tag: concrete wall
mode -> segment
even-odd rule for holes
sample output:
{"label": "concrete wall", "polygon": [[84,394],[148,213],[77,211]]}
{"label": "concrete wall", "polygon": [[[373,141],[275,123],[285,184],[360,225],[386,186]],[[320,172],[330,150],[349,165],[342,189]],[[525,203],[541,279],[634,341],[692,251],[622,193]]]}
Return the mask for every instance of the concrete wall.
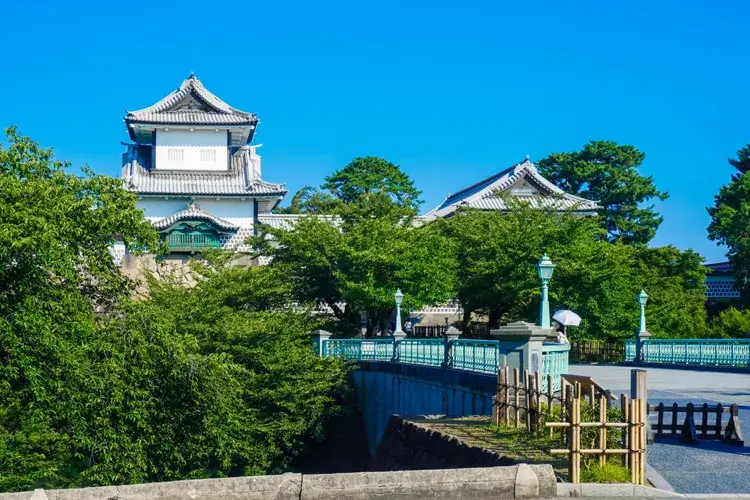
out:
{"label": "concrete wall", "polygon": [[551,498],[556,496],[557,489],[552,468],[548,465],[531,466],[523,464],[518,466],[471,469],[451,469],[435,471],[410,471],[357,473],[322,475],[286,474],[282,475],[151,483],[137,485],[61,490],[37,490],[30,492],[0,494],[0,500],[178,500],[190,499],[211,500],[264,500],[268,499],[291,500],[388,499],[454,499]]}
{"label": "concrete wall", "polygon": [[[155,168],[173,170],[201,170],[220,171],[229,169],[228,142],[227,129],[186,129],[178,129],[170,128],[166,130],[162,128],[156,130]],[[175,153],[179,157],[172,157]]]}
{"label": "concrete wall", "polygon": [[390,420],[391,415],[398,415],[406,418],[430,415],[444,415],[450,417],[459,417],[492,414],[492,399],[496,390],[496,377],[488,375],[388,362],[362,362],[352,375],[352,380],[357,389],[359,401],[365,423],[370,451],[374,454],[377,446]]}

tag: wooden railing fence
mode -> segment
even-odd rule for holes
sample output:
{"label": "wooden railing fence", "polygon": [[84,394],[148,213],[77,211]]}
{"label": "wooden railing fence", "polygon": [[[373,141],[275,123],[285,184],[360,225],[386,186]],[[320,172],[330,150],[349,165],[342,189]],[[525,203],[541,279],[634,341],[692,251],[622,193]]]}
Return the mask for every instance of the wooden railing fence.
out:
{"label": "wooden railing fence", "polygon": [[[692,402],[683,407],[674,402],[670,407],[662,402],[655,406],[649,405],[649,413],[656,413],[656,426],[654,438],[677,438],[682,441],[691,444],[699,444],[699,439],[708,440],[721,440],[728,444],[744,446],[739,419],[739,409],[738,405],[725,406],[720,404],[710,406],[706,403],[696,407]],[[684,420],[680,421],[679,413],[684,413]],[[727,413],[728,417],[725,425],[723,417]],[[670,418],[665,418],[668,413]],[[699,420],[696,424],[696,416]]]}
{"label": "wooden railing fence", "polygon": [[[623,394],[621,399],[622,420],[618,422],[609,422],[607,413],[608,399],[602,396],[599,401],[599,421],[585,422],[581,420],[581,397],[573,397],[569,402],[569,421],[559,422],[547,422],[547,428],[563,428],[567,430],[566,448],[549,450],[553,454],[568,454],[570,479],[572,483],[580,483],[581,463],[582,455],[594,455],[598,457],[600,464],[605,464],[609,455],[621,455],[623,464],[631,470],[631,483],[645,485],[646,467],[645,455],[646,447],[646,439],[645,424],[642,418],[644,401],[640,399],[635,399],[628,402],[627,396]],[[599,428],[599,435],[594,446],[598,443],[599,448],[588,448],[582,447],[582,432],[583,428]],[[623,429],[621,448],[608,448],[607,443],[607,429]]]}
{"label": "wooden railing fence", "polygon": [[[613,401],[612,394],[588,378],[571,375],[562,375],[562,391],[555,392],[551,374],[546,384],[547,390],[542,392],[542,375],[538,372],[519,371],[515,368],[503,367],[498,373],[493,419],[494,424],[522,428],[530,433],[549,432],[549,436],[562,429],[566,429],[561,441],[565,447],[549,450],[554,454],[568,454],[570,482],[579,483],[580,479],[582,456],[596,455],[603,465],[611,455],[620,455],[624,466],[630,468],[633,484],[644,484],[645,470],[646,431],[643,416],[644,401],[640,399],[630,400],[624,393],[620,398],[620,418],[609,422],[608,411]],[[598,420],[591,422],[583,421],[581,415],[581,402],[585,402],[598,413]],[[582,440],[586,428],[599,429],[595,436],[590,433]],[[613,435],[608,441],[608,432],[619,431],[620,437]],[[612,446],[612,441],[616,442],[618,446]]]}

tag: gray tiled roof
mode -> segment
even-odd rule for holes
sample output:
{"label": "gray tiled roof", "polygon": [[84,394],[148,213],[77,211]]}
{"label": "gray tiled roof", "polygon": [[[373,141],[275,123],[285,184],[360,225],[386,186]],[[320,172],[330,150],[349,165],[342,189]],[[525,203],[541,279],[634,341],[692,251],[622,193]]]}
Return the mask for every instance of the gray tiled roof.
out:
{"label": "gray tiled roof", "polygon": [[166,229],[175,223],[181,220],[203,220],[209,222],[223,230],[230,231],[238,230],[238,226],[227,221],[219,218],[199,208],[197,204],[191,202],[186,209],[167,217],[154,222],[154,225],[157,230]]}
{"label": "gray tiled roof", "polygon": [[161,170],[157,169],[147,170],[134,159],[123,167],[122,176],[126,184],[127,188],[140,194],[191,195],[236,195],[259,196],[284,196],[287,192],[283,185],[271,183],[253,177],[251,169],[246,156],[242,154],[237,154],[232,157],[232,166],[230,170],[220,171]]}
{"label": "gray tiled roof", "polygon": [[205,88],[199,79],[192,75],[183,81],[180,87],[150,107],[135,111],[128,112],[125,118],[126,123],[180,124],[239,125],[254,125],[258,123],[258,119],[255,113],[249,113],[233,108]]}
{"label": "gray tiled roof", "polygon": [[504,200],[496,193],[508,190],[520,180],[527,180],[538,192],[531,194],[509,193],[520,201],[527,202],[533,207],[540,208],[552,208],[558,210],[575,210],[579,212],[594,212],[600,208],[596,202],[566,193],[543,177],[528,159],[470,186],[450,195],[436,208],[427,213],[427,217],[443,217],[452,215],[459,207],[464,206],[472,207],[484,210],[507,210],[507,206]]}
{"label": "gray tiled roof", "polygon": [[[273,228],[278,229],[292,230],[295,226],[300,218],[310,216],[306,214],[258,214],[258,222]],[[330,215],[316,215],[314,217],[320,220],[333,223],[334,225],[338,225],[339,221],[338,217]]]}

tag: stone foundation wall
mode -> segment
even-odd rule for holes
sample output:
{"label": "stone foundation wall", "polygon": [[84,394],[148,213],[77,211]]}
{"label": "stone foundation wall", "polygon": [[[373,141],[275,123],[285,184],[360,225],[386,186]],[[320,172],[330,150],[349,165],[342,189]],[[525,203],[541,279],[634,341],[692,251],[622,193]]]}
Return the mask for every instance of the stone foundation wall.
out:
{"label": "stone foundation wall", "polygon": [[389,422],[368,468],[373,471],[416,470],[489,467],[514,465],[515,461],[483,448],[467,445],[455,437],[432,430],[426,427],[394,415]]}

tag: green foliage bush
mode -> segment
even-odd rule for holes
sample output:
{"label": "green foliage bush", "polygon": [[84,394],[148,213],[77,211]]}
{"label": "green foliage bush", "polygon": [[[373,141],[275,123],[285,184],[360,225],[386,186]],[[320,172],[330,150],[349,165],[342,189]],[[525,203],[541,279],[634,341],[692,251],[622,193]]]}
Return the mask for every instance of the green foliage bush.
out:
{"label": "green foliage bush", "polygon": [[581,482],[586,483],[630,483],[632,479],[631,473],[629,469],[621,464],[614,462],[611,460],[603,464],[596,462],[591,462],[582,467],[581,472]]}
{"label": "green foliage bush", "polygon": [[750,310],[739,310],[733,307],[729,307],[721,312],[713,318],[710,324],[710,330],[713,337],[722,338],[747,338],[750,334]]}
{"label": "green foliage bush", "polygon": [[117,235],[133,253],[142,250],[157,253],[163,249],[155,229],[136,208],[136,195],[123,190],[120,180],[86,173],[82,178],[66,172],[68,164],[52,160],[52,152],[9,129],[7,148],[0,147],[0,399],[0,491],[116,484],[282,472],[309,441],[320,436],[326,418],[337,413],[346,388],[346,366],[338,360],[320,358],[311,350],[308,332],[318,325],[309,314],[279,309],[289,298],[288,284],[270,269],[251,269],[228,266],[230,258],[218,256],[195,270],[203,278],[190,290],[169,282],[150,283],[148,299],[131,300],[132,283],[121,275],[108,250]]}

